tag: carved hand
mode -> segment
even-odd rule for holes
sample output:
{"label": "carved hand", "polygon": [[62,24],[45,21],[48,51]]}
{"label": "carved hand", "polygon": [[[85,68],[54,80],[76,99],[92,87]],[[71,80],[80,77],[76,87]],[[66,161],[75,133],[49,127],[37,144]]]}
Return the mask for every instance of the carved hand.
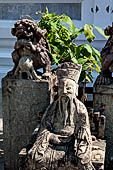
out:
{"label": "carved hand", "polygon": [[62,143],[61,142],[59,138],[58,139],[58,135],[52,134],[50,137],[49,141],[50,143],[58,145]]}

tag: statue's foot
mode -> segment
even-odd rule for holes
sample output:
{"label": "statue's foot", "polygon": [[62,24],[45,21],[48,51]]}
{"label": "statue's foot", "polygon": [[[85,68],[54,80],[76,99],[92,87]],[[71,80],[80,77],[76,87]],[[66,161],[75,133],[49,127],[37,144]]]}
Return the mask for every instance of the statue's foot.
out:
{"label": "statue's foot", "polygon": [[108,85],[112,82],[112,78],[110,77],[105,76],[103,75],[99,75],[96,80],[95,83],[95,85]]}

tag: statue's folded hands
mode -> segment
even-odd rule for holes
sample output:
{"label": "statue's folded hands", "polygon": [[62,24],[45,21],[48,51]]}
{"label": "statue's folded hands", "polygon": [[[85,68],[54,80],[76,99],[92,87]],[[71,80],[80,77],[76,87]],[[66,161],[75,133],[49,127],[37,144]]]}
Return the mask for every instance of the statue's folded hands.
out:
{"label": "statue's folded hands", "polygon": [[56,145],[63,145],[70,142],[74,136],[75,135],[71,136],[73,135],[69,136],[66,136],[54,134],[53,133],[50,137],[49,142]]}
{"label": "statue's folded hands", "polygon": [[61,145],[62,142],[61,141],[59,138],[59,136],[55,134],[52,134],[50,137],[49,142],[56,145]]}

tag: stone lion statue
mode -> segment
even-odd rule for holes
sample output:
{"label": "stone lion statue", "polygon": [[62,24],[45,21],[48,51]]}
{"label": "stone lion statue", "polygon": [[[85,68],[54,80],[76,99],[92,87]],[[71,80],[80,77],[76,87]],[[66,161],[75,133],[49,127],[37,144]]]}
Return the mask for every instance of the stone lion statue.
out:
{"label": "stone lion statue", "polygon": [[17,40],[14,47],[14,51],[12,53],[12,58],[14,63],[14,67],[12,71],[10,72],[9,73],[10,76],[13,76],[17,78],[20,76],[20,78],[33,79],[39,79],[39,77],[37,74],[37,70],[41,68],[43,68],[43,72],[46,76],[47,75],[51,72],[51,59],[50,48],[45,35],[46,34],[46,30],[41,30],[33,21],[26,19],[25,19],[17,21],[14,25],[14,29],[13,27],[11,32],[12,34],[12,35],[17,37]]}

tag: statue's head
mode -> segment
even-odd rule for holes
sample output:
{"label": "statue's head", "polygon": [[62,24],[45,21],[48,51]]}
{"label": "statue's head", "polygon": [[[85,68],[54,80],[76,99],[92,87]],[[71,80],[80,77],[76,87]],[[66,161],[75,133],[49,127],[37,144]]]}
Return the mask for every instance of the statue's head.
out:
{"label": "statue's head", "polygon": [[75,96],[76,95],[77,97],[78,93],[78,82],[80,75],[82,67],[80,64],[73,63],[69,62],[65,62],[67,63],[64,63],[60,65],[59,66],[56,72],[58,79],[58,95],[61,96],[73,96],[71,95]]}
{"label": "statue's head", "polygon": [[13,36],[16,36],[18,40],[21,39],[31,40],[35,37],[37,41],[43,36],[45,36],[45,35],[47,31],[45,30],[46,29],[42,30],[38,27],[36,23],[28,19],[23,19],[18,21],[14,24],[14,28],[12,28],[11,32]]}

